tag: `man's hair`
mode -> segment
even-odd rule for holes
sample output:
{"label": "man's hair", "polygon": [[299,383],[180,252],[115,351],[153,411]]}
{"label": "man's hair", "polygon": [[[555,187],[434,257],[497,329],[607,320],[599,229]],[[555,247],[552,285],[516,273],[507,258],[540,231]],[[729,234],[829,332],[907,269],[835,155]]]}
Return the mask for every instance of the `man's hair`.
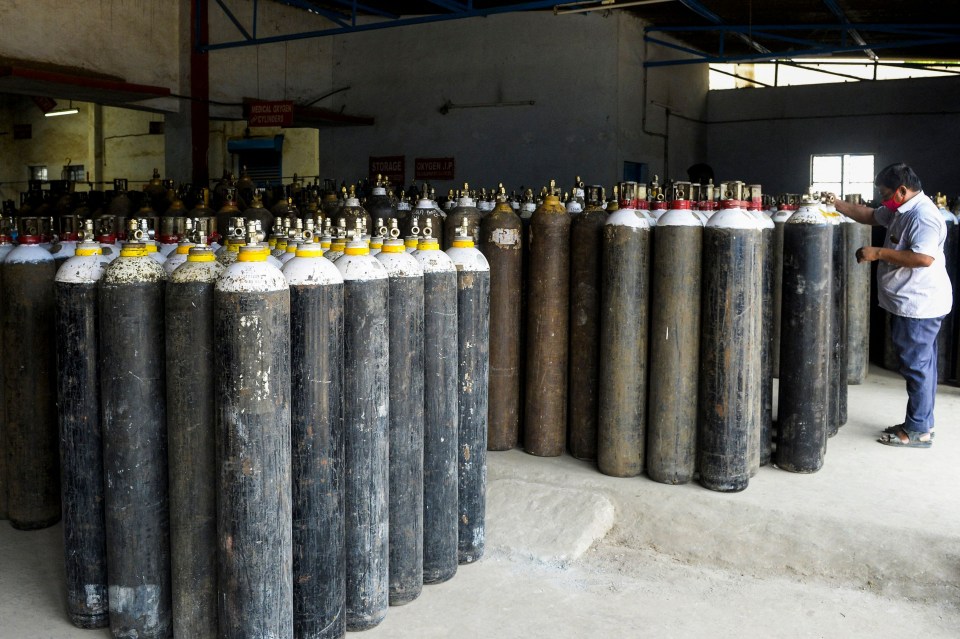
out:
{"label": "man's hair", "polygon": [[922,190],[920,179],[918,177],[911,167],[904,163],[896,163],[883,168],[877,175],[875,179],[875,185],[884,187],[895,190],[902,185],[913,191],[918,191]]}

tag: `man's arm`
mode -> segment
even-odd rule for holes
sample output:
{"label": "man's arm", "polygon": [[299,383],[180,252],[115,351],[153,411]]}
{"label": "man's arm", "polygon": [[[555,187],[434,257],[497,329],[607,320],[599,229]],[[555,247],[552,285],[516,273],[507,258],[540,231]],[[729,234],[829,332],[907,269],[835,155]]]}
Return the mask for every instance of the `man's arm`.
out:
{"label": "man's arm", "polygon": [[826,194],[834,198],[833,203],[838,212],[862,224],[873,225],[878,225],[881,223],[874,217],[874,209],[868,206],[850,203],[840,198],[838,198],[833,194]]}
{"label": "man's arm", "polygon": [[878,247],[866,246],[857,250],[856,256],[858,263],[882,260],[895,266],[911,268],[923,268],[931,266],[934,262],[934,258],[928,255],[915,252],[911,250],[901,250]]}

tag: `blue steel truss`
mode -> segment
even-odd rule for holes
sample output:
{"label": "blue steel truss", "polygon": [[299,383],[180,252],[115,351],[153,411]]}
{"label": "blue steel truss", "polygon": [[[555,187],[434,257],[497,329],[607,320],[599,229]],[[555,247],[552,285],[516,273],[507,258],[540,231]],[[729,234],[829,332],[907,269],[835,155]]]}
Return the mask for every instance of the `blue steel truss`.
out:
{"label": "blue steel truss", "polygon": [[[404,17],[352,0],[332,0],[336,4],[345,8],[343,12],[335,11],[307,0],[274,0],[285,4],[306,10],[330,20],[333,26],[324,29],[263,37],[258,37],[259,0],[251,0],[252,16],[249,30],[224,0],[214,0],[216,5],[239,32],[241,39],[230,41],[202,44],[196,48],[202,52],[275,43],[414,25],[507,13],[551,8],[558,4],[558,0],[546,0],[519,2],[484,8],[475,8],[473,0],[430,0],[441,12],[434,14]],[[195,27],[198,42],[202,42],[201,35],[201,24],[208,5],[207,0],[194,0],[196,11]],[[362,22],[357,21],[361,13],[366,19]],[[377,19],[368,20],[372,16]]]}

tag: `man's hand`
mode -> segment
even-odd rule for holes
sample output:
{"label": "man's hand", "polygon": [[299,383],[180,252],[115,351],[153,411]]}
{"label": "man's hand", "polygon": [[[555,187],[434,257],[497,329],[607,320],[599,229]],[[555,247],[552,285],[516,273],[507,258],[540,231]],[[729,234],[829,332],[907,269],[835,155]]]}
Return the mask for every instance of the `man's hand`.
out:
{"label": "man's hand", "polygon": [[876,260],[880,259],[880,253],[881,249],[879,247],[865,246],[857,250],[856,253],[857,262],[859,263],[876,261]]}

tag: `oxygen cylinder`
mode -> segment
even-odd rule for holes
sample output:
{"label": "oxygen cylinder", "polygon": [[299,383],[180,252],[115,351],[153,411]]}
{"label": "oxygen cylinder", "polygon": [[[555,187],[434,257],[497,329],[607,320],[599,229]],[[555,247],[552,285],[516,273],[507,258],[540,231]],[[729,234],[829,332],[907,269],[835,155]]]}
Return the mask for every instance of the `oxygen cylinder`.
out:
{"label": "oxygen cylinder", "polygon": [[441,251],[438,241],[424,231],[424,235],[414,255],[424,271],[424,341],[426,351],[424,361],[424,523],[423,572],[424,583],[433,584],[449,580],[455,575],[458,563],[458,366],[457,270],[450,257]]}
{"label": "oxygen cylinder", "polygon": [[119,257],[107,267],[99,286],[100,364],[105,496],[106,551],[108,571],[110,625],[114,637],[141,637],[151,639],[166,639],[172,631],[169,534],[167,434],[165,406],[164,339],[164,269],[147,254],[145,233],[130,219],[127,238]]}
{"label": "oxygen cylinder", "polygon": [[83,241],[78,245],[75,254],[58,270],[55,281],[56,309],[57,397],[60,435],[60,466],[68,615],[74,625],[81,628],[101,628],[109,625],[104,512],[103,455],[100,410],[100,389],[98,363],[97,285],[108,262],[102,256],[100,246],[94,237],[92,220],[87,220]]}
{"label": "oxygen cylinder", "polygon": [[486,461],[488,418],[490,300],[490,267],[485,257],[475,246],[470,232],[469,217],[465,215],[455,233],[452,247],[446,251],[456,267],[458,276],[458,434],[458,517],[459,533],[458,550],[459,564],[474,563],[482,557],[485,546],[486,481],[487,470]]}
{"label": "oxygen cylinder", "polygon": [[832,270],[833,276],[829,299],[833,310],[831,318],[831,359],[829,371],[831,400],[829,404],[830,428],[829,436],[834,436],[847,419],[846,350],[846,311],[845,280],[846,266],[845,243],[840,215],[831,202],[821,202],[821,213],[832,226]]}
{"label": "oxygen cylinder", "polygon": [[521,237],[522,273],[520,310],[521,314],[520,349],[521,356],[520,375],[520,431],[518,443],[522,446],[525,438],[526,377],[527,365],[527,328],[529,323],[528,302],[529,291],[530,221],[537,207],[531,188],[524,192],[520,207],[519,214],[521,222]]}
{"label": "oxygen cylinder", "polygon": [[774,230],[772,243],[773,263],[773,306],[772,327],[773,331],[772,342],[772,376],[779,377],[780,367],[779,363],[780,351],[781,310],[783,256],[783,243],[784,225],[797,208],[797,203],[794,195],[788,194],[781,194],[778,199],[778,208],[776,214],[771,218],[774,224]]}
{"label": "oxygen cylinder", "polygon": [[303,244],[294,258],[284,265],[283,273],[290,287],[291,305],[291,338],[293,513],[294,637],[325,638],[343,637],[346,631],[345,614],[344,482],[343,373],[344,289],[343,278],[334,264],[324,258],[319,244]]}
{"label": "oxygen cylinder", "polygon": [[245,243],[246,230],[244,217],[230,217],[224,232],[224,244],[216,253],[216,258],[219,263],[226,268],[237,261],[240,249]]}
{"label": "oxygen cylinder", "polygon": [[704,228],[698,424],[698,468],[702,485],[712,490],[734,492],[746,489],[753,466],[759,467],[759,382],[762,342],[756,338],[755,328],[759,326],[760,300],[760,255],[761,229],[740,205],[741,198],[735,197],[721,201],[721,209],[712,215]]}
{"label": "oxygen cylinder", "polygon": [[476,201],[472,195],[468,183],[464,183],[463,188],[457,201],[457,206],[448,212],[447,218],[444,222],[441,238],[443,242],[442,246],[445,250],[451,247],[458,227],[465,216],[468,220],[468,233],[477,242],[479,238],[479,223],[482,215],[476,205]]}
{"label": "oxygen cylinder", "polygon": [[[869,225],[859,224],[850,218],[844,217],[844,229],[846,248],[847,286],[846,291],[847,317],[847,384],[861,384],[868,374],[869,366],[870,334],[870,298],[871,276],[869,263],[857,264],[856,252],[860,247],[871,245],[871,229]],[[860,195],[849,195],[844,199],[853,203],[860,203]]]}
{"label": "oxygen cylinder", "polygon": [[[939,383],[945,383],[955,378],[953,361],[955,353],[954,349],[956,313],[952,310],[943,319],[937,339],[937,351],[938,355],[937,372]],[[956,216],[947,207],[947,197],[937,193],[935,201],[944,220],[947,230],[947,236],[944,246],[945,264],[949,278],[955,291],[958,277],[958,253],[960,249],[958,245],[958,234],[960,230]]]}
{"label": "oxygen cylinder", "polygon": [[550,189],[543,203],[531,217],[529,236],[528,318],[526,351],[525,448],[529,453],[540,456],[558,456],[563,453],[566,436],[566,428],[569,301],[569,233],[571,221],[556,193],[555,182],[551,180]]}
{"label": "oxygen cylinder", "polygon": [[424,289],[423,270],[419,262],[406,251],[398,229],[394,229],[377,258],[383,265],[389,277],[389,491],[389,599],[391,605],[403,605],[417,598],[422,590],[423,578],[423,458],[424,414]]}
{"label": "oxygen cylinder", "polygon": [[267,251],[248,235],[248,244],[239,249],[236,262],[230,265],[216,282],[214,294],[215,375],[216,379],[217,501],[218,622],[221,639],[238,639],[242,637],[293,637],[290,379],[290,291],[282,273],[267,261]]}
{"label": "oxygen cylinder", "polygon": [[506,200],[505,190],[501,189],[497,204],[493,211],[482,219],[480,225],[480,249],[489,263],[490,271],[490,332],[498,338],[489,342],[489,394],[497,400],[488,404],[488,429],[487,444],[488,450],[510,450],[518,444],[521,407],[520,400],[521,340],[521,316],[520,311],[522,284],[522,228],[520,219]]}
{"label": "oxygen cylinder", "polygon": [[599,371],[602,381],[599,391],[597,459],[598,469],[604,474],[621,477],[639,476],[644,467],[646,425],[647,345],[651,235],[647,221],[637,210],[647,205],[643,186],[630,181],[620,185],[620,209],[606,219],[603,229],[602,249]]}
{"label": "oxygen cylinder", "polygon": [[182,264],[188,260],[190,249],[196,245],[193,239],[193,221],[188,218],[185,220],[184,231],[182,239],[178,244],[175,251],[171,252],[163,264],[163,267],[168,277]]}
{"label": "oxygen cylinder", "polygon": [[355,187],[351,185],[348,197],[345,200],[343,205],[338,213],[338,217],[345,219],[347,229],[355,229],[358,219],[364,228],[370,228],[370,217],[367,211],[361,205],[356,193]]}
{"label": "oxygen cylinder", "polygon": [[[596,458],[599,379],[601,262],[602,256],[603,228],[608,215],[601,206],[604,199],[603,186],[589,186],[586,191],[586,206],[584,212],[572,218],[570,234],[570,332],[568,414],[568,443],[571,454],[578,459],[592,460]],[[491,359],[491,370],[496,371]]]}
{"label": "oxygen cylinder", "polygon": [[762,211],[762,194],[760,185],[749,185],[750,197],[748,204],[748,213],[753,215],[761,229],[761,311],[759,333],[762,344],[760,383],[761,401],[760,466],[769,464],[771,460],[773,431],[772,423],[773,393],[772,375],[773,321],[773,277],[774,273],[773,238],[776,224]]}
{"label": "oxygen cylinder", "polygon": [[346,243],[347,243],[346,234],[345,219],[340,217],[339,225],[335,230],[336,235],[332,239],[330,249],[324,253],[324,257],[330,261],[334,262],[345,253]]}
{"label": "oxygen cylinder", "polygon": [[373,188],[370,196],[367,200],[365,208],[369,217],[368,222],[380,218],[385,222],[390,219],[395,219],[397,216],[397,207],[393,199],[387,192],[387,182],[383,179],[382,175],[378,174],[375,186]]}
{"label": "oxygen cylinder", "polygon": [[9,251],[0,268],[3,282],[2,329],[2,359],[5,406],[6,410],[1,449],[6,457],[7,516],[15,529],[28,530],[44,528],[55,524],[61,517],[60,461],[58,457],[58,430],[56,405],[55,298],[54,281],[56,270],[53,256],[42,245],[42,219],[34,217],[20,218],[19,246]]}
{"label": "oxygen cylinder", "polygon": [[412,247],[416,251],[419,233],[417,229],[425,228],[428,220],[432,230],[432,235],[442,246],[444,241],[444,225],[442,215],[425,193],[418,201],[416,207],[405,216],[399,227],[403,239],[411,238],[415,241]]}
{"label": "oxygen cylinder", "polygon": [[[8,505],[6,447],[4,440],[4,426],[3,413],[5,405],[3,388],[2,369],[0,367],[0,520],[8,519]],[[12,236],[16,234],[16,228],[13,218],[4,216],[0,220],[0,264],[15,247],[11,242]],[[3,320],[2,313],[0,313],[0,352],[2,352],[2,324]],[[3,299],[2,284],[2,266],[0,266],[0,299]]]}
{"label": "oxygen cylinder", "polygon": [[263,205],[261,192],[254,192],[252,198],[252,200],[249,207],[243,211],[243,217],[247,220],[256,220],[260,222],[263,229],[273,229],[274,217]]}
{"label": "oxygen cylinder", "polygon": [[678,189],[668,211],[658,219],[656,242],[653,247],[651,299],[656,301],[650,306],[650,343],[649,406],[646,459],[648,476],[655,481],[670,484],[688,483],[694,476],[696,458],[701,288],[701,274],[703,223],[700,217],[693,213],[687,193]]}
{"label": "oxygen cylinder", "polygon": [[[178,223],[176,217],[165,214],[160,220],[160,236],[158,252],[165,257],[175,251],[179,244],[183,230],[177,229]],[[180,220],[182,223],[183,219],[181,216]]]}
{"label": "oxygen cylinder", "polygon": [[823,301],[829,299],[833,276],[833,233],[835,229],[819,210],[819,202],[812,195],[804,195],[800,207],[784,225],[783,240],[781,362],[782,366],[779,386],[776,467],[793,472],[808,473],[821,469],[823,463],[830,423],[830,360],[832,347],[830,337],[833,307]]}
{"label": "oxygen cylinder", "polygon": [[377,259],[369,255],[369,248],[357,237],[347,245],[345,253],[335,263],[344,280],[344,393],[345,478],[346,622],[348,631],[356,631],[374,627],[385,618],[388,605],[388,572],[389,550],[388,527],[389,437],[389,367],[388,318],[389,288],[387,271]]}

